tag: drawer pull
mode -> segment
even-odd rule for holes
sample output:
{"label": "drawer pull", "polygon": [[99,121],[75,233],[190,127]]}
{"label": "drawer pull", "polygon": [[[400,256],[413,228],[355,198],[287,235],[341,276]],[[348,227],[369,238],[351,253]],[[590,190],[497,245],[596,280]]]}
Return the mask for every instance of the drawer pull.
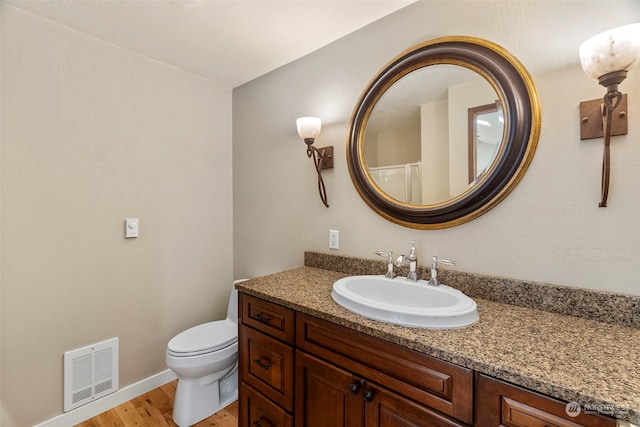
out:
{"label": "drawer pull", "polygon": [[269,323],[272,319],[273,318],[260,312],[258,312],[252,316],[254,319],[264,323]]}
{"label": "drawer pull", "polygon": [[[276,424],[274,424],[267,418],[261,417],[251,423],[257,427],[272,427]],[[267,424],[262,424],[262,423],[266,423]]]}
{"label": "drawer pull", "polygon": [[367,402],[371,402],[373,399],[374,395],[374,391],[372,390],[365,390],[363,394],[363,399]]}
{"label": "drawer pull", "polygon": [[260,357],[252,361],[260,367],[266,370],[270,369],[270,368],[272,365],[273,364],[269,361],[265,364]]}

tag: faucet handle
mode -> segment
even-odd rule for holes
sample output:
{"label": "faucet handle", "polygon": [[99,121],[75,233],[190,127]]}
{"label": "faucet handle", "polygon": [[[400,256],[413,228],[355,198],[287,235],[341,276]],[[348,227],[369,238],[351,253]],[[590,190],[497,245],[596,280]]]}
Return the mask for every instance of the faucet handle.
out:
{"label": "faucet handle", "polygon": [[416,255],[416,251],[415,242],[413,239],[411,242],[410,253],[409,257],[415,257]]}
{"label": "faucet handle", "polygon": [[437,268],[437,265],[443,265],[454,266],[456,265],[455,261],[446,259],[438,259],[438,257],[437,256],[433,256],[433,262],[432,267],[433,269]]}
{"label": "faucet handle", "polygon": [[393,252],[391,251],[376,251],[375,254],[379,256],[384,256],[388,257],[388,261],[390,264],[393,260],[392,255],[393,257]]}
{"label": "faucet handle", "polygon": [[375,253],[379,256],[386,256],[388,257],[387,266],[387,272],[384,276],[390,278],[395,278],[396,276],[395,271],[394,273],[393,256],[393,251],[387,251],[389,252],[381,251],[376,251]]}

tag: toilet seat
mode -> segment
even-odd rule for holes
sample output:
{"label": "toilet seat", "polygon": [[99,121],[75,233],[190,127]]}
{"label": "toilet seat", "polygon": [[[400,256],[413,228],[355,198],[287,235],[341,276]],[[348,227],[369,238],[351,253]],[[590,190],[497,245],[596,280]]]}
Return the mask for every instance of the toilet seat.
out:
{"label": "toilet seat", "polygon": [[177,357],[187,357],[200,355],[217,351],[228,347],[237,342],[237,324],[227,320],[221,320],[198,325],[182,332],[169,341],[167,348],[167,353],[172,356]]}

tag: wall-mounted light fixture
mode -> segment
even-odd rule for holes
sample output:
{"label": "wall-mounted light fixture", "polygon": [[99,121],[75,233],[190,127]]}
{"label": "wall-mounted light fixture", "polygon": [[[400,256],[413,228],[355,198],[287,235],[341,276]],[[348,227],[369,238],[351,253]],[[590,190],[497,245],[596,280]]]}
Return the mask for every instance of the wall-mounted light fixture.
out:
{"label": "wall-mounted light fixture", "polygon": [[326,207],[329,207],[327,200],[326,190],[321,173],[321,169],[333,168],[333,146],[326,147],[318,149],[312,145],[320,133],[321,127],[321,119],[314,117],[301,117],[296,120],[298,133],[307,145],[307,156],[313,159],[317,173],[318,181],[318,188],[321,200]]}
{"label": "wall-mounted light fixture", "polygon": [[602,99],[580,102],[581,131],[581,140],[604,137],[604,149],[602,170],[601,201],[598,207],[606,207],[609,187],[610,167],[610,140],[612,135],[620,135],[627,134],[628,120],[626,95],[622,94],[618,89],[619,84],[626,78],[628,70],[640,61],[640,22],[616,28],[597,35],[585,41],[579,48],[580,60],[585,73],[594,78],[598,79],[599,84],[607,88],[607,92]]}

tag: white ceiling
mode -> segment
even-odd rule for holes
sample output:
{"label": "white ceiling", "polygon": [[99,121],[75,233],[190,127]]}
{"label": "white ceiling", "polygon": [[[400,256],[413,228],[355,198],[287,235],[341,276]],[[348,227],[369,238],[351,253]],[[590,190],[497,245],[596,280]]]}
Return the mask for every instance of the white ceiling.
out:
{"label": "white ceiling", "polygon": [[33,13],[141,54],[231,87],[235,87],[314,51],[411,3],[416,0],[253,0],[9,0],[2,0],[3,3]]}

